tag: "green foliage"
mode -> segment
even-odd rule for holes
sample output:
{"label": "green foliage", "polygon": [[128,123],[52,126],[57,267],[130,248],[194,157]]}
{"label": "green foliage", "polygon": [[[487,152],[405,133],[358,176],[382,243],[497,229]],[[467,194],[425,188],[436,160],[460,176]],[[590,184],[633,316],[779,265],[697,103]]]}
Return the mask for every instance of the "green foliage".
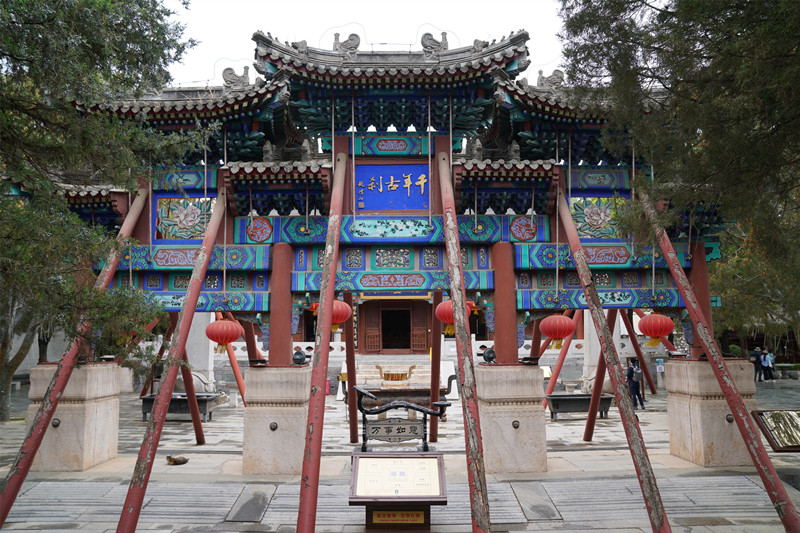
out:
{"label": "green foliage", "polygon": [[[800,117],[800,3],[795,0],[668,0],[656,3],[639,0],[562,0],[564,53],[569,84],[576,87],[573,96],[587,106],[602,110],[610,124],[603,141],[608,147],[635,157],[655,169],[652,181],[634,184],[653,200],[668,199],[675,212],[691,212],[699,205],[716,207],[724,218],[742,223],[726,238],[726,250],[736,252],[717,272],[715,292],[725,289],[722,314],[725,324],[796,322],[798,300],[795,287],[800,286],[800,259],[795,236],[800,227],[800,195]],[[642,223],[641,210],[631,201],[620,228],[646,241],[653,229]]]}
{"label": "green foliage", "polygon": [[[84,358],[93,350],[97,354],[129,355],[132,335],[144,334],[144,327],[161,314],[160,308],[139,292],[119,289],[100,294],[93,286],[95,276],[91,266],[103,260],[116,243],[101,232],[85,225],[67,209],[62,185],[118,187],[130,190],[153,179],[152,168],[172,166],[194,151],[206,133],[199,129],[189,134],[162,134],[149,128],[141,117],[117,115],[110,111],[115,100],[135,98],[147,92],[159,91],[170,79],[167,66],[178,60],[193,42],[182,40],[183,27],[168,20],[172,13],[158,0],[1,0],[0,13],[0,392],[0,420],[8,418],[8,383],[30,348],[40,325],[53,325],[71,338],[80,339]],[[18,343],[12,352],[12,339]]]}

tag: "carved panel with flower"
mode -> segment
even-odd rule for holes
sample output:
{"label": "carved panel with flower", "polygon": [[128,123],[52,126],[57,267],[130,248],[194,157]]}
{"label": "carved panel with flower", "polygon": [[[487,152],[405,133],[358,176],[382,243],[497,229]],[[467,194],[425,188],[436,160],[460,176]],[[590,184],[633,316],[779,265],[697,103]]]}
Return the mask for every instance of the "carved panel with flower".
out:
{"label": "carved panel with flower", "polygon": [[614,200],[606,198],[573,198],[571,203],[573,216],[578,233],[581,238],[616,238],[616,223],[613,219],[613,215],[615,211]]}

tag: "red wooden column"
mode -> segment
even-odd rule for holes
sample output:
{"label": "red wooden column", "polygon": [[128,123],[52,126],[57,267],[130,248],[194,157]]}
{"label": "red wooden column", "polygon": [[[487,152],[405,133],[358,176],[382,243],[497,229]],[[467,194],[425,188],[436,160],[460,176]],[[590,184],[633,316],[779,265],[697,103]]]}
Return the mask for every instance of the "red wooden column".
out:
{"label": "red wooden column", "polygon": [[303,459],[297,527],[297,533],[314,533],[316,517],[325,404],[325,382],[327,375],[332,319],[332,314],[338,258],[340,229],[345,186],[345,175],[348,165],[348,156],[340,152],[336,157],[336,170],[332,185],[322,278],[320,285],[320,295],[312,374],[305,449]]}
{"label": "red wooden column", "polygon": [[[357,443],[359,438],[358,433],[358,424],[357,395],[353,387],[357,382],[357,374],[355,356],[354,322],[355,308],[353,313],[344,325],[346,365],[348,394],[347,398],[347,402],[350,436],[350,443]],[[344,294],[344,302],[353,308],[353,295],[351,291]]]}
{"label": "red wooden column", "polygon": [[[606,372],[606,365],[605,358],[601,355],[598,359],[589,410],[583,440],[588,442],[592,440],[595,426],[597,413],[599,405]],[[608,320],[609,330],[613,332],[615,325],[618,312],[616,309],[612,309],[608,311]],[[621,309],[620,314],[625,312]]]}
{"label": "red wooden column", "polygon": [[647,454],[640,428],[634,411],[633,404],[623,377],[618,356],[613,343],[613,337],[605,316],[572,216],[570,209],[564,196],[558,192],[558,211],[566,233],[576,268],[597,333],[619,409],[623,427],[625,431],[637,475],[652,528],[654,532],[666,532],[671,530],[656,482],[655,476]]}
{"label": "red wooden column", "polygon": [[195,390],[192,373],[188,366],[188,356],[184,348],[182,359],[187,365],[180,365],[180,367],[187,397],[187,403],[189,407],[191,417],[196,438],[197,445],[205,445],[205,440],[200,413]]}
{"label": "red wooden column", "polygon": [[438,152],[436,157],[438,169],[440,190],[443,207],[443,222],[451,288],[450,293],[453,304],[456,349],[459,369],[460,385],[464,423],[468,478],[470,487],[470,500],[474,533],[490,531],[488,496],[483,458],[482,442],[473,363],[473,355],[468,320],[468,315],[461,263],[461,257],[456,209],[449,165],[449,146],[448,153]]}
{"label": "red wooden column", "polygon": [[[54,415],[56,408],[69,380],[81,346],[76,340],[60,361],[24,441],[0,489],[0,528],[4,524],[9,512],[28,473],[31,465]],[[131,236],[147,201],[148,189],[140,188],[126,216],[117,238],[119,242]],[[123,251],[110,252],[94,286],[96,290],[102,291],[107,289],[119,264]],[[88,329],[88,324],[81,327],[81,334]]]}
{"label": "red wooden column", "polygon": [[293,264],[293,253],[292,246],[287,243],[278,243],[273,246],[273,263],[269,282],[270,296],[270,326],[269,349],[269,366],[290,366],[292,362],[292,343],[291,328],[292,312],[291,279]]}
{"label": "red wooden column", "polygon": [[152,414],[149,418],[143,442],[138,457],[118,525],[117,532],[135,532],[164,423],[175,382],[189,334],[192,321],[212,253],[214,244],[225,214],[227,199],[226,188],[220,188],[211,218],[206,228],[206,232],[196,258],[186,297],[178,317],[178,324],[172,339],[165,366],[169,369],[158,394],[153,403]]}
{"label": "red wooden column", "polygon": [[[430,385],[431,389],[431,404],[439,400],[441,373],[441,323],[435,316],[435,310],[442,300],[442,293],[439,291],[434,291],[432,296],[431,317],[430,315],[431,333],[430,339],[431,345],[431,380]],[[439,417],[431,416],[429,426],[429,442],[438,442],[438,427]]]}
{"label": "red wooden column", "polygon": [[[695,295],[702,314],[710,319],[712,317],[712,313],[705,247],[705,243],[701,241],[696,241],[691,243],[689,251],[691,258],[691,266],[687,274],[690,283]],[[693,359],[698,359],[705,351],[702,345],[699,341],[699,337],[695,331],[694,338],[694,343],[691,347],[690,354]],[[708,326],[708,331],[711,337],[714,338],[713,329],[713,324],[709,319]]]}
{"label": "red wooden column", "polygon": [[514,266],[514,246],[509,242],[496,242],[492,247],[492,258],[494,270],[494,294],[495,336],[494,349],[496,353],[496,362],[500,364],[519,364],[517,337],[516,300],[516,292]]}
{"label": "red wooden column", "polygon": [[754,424],[731,376],[713,336],[710,324],[703,311],[702,306],[681,266],[671,242],[664,229],[656,224],[656,216],[654,208],[645,195],[641,194],[643,206],[649,219],[654,225],[660,248],[693,323],[696,337],[702,346],[744,441],[764,486],[786,530],[793,532],[800,531],[800,516],[785,489],[775,469],[760,437],[760,431]]}

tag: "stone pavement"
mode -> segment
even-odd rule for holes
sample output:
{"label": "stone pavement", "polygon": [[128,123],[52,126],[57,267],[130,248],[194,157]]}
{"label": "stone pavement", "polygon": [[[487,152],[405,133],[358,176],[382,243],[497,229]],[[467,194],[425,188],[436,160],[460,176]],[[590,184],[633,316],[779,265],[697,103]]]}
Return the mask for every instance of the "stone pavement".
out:
{"label": "stone pavement", "polygon": [[[169,417],[164,429],[139,522],[140,530],[185,531],[295,531],[300,476],[242,475],[241,447],[243,406],[224,405],[215,410],[213,420],[204,424],[207,445],[196,446],[190,420]],[[582,441],[586,414],[563,414],[557,421],[547,420],[548,471],[540,474],[487,476],[493,531],[651,531],[617,410],[613,407],[608,420],[598,419],[593,442]],[[647,411],[638,411],[640,425],[670,523],[674,531],[709,532],[765,532],[783,529],[753,466],[734,468],[702,468],[669,455],[665,391],[656,396],[647,395]],[[119,457],[86,472],[30,472],[3,530],[49,531],[76,530],[95,532],[115,530],[145,428],[137,395],[129,393],[121,398]],[[350,457],[357,445],[350,444],[344,406],[331,395],[326,404],[324,443],[317,513],[317,532],[364,532],[364,508],[348,506]],[[448,420],[440,424],[440,441],[434,445],[445,457],[448,506],[432,507],[433,532],[466,532],[471,530],[461,405],[457,402],[448,411]],[[760,409],[800,408],[800,381],[784,380],[759,385],[757,397]],[[0,475],[4,476],[24,436],[24,421],[16,420],[0,424]],[[791,485],[800,486],[800,461],[795,454],[770,454],[796,506],[800,507],[800,493]],[[14,410],[24,417],[26,387],[14,396]],[[186,465],[168,466],[165,455],[182,455],[190,459]]]}

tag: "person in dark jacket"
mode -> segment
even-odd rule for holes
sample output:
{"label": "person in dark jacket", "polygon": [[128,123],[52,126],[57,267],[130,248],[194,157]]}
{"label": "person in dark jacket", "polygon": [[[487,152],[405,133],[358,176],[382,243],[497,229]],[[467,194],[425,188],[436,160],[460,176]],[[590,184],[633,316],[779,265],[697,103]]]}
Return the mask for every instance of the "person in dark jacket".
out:
{"label": "person in dark jacket", "polygon": [[750,361],[754,366],[754,381],[759,382],[763,382],[763,368],[761,364],[761,357],[762,355],[760,347],[756,347],[752,353],[750,357]]}
{"label": "person in dark jacket", "polygon": [[639,408],[644,409],[644,401],[641,392],[642,371],[638,363],[638,359],[632,359],[627,371],[627,382],[633,400],[634,408],[635,410],[637,407],[637,399]]}

